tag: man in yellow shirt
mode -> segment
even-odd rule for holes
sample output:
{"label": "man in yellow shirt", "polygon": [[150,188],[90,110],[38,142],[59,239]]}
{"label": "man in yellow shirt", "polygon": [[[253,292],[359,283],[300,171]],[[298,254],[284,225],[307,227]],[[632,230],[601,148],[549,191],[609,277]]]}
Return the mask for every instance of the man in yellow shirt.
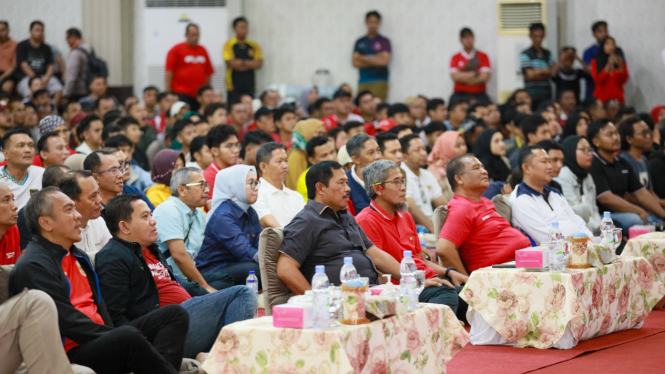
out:
{"label": "man in yellow shirt", "polygon": [[[328,140],[328,136],[324,135],[322,136],[315,136],[308,142],[306,148],[307,158],[310,165],[313,165],[321,161],[334,161],[335,155],[335,151]],[[306,175],[309,170],[309,168],[301,174],[298,180],[297,187],[297,192],[301,194],[307,202],[307,189],[305,181]]]}
{"label": "man in yellow shirt", "polygon": [[226,82],[228,95],[228,102],[239,101],[241,94],[248,94],[253,97],[256,90],[255,70],[261,68],[263,64],[263,57],[262,52],[258,44],[251,40],[246,38],[248,31],[248,21],[243,17],[238,17],[233,22],[233,29],[236,36],[224,44],[222,53],[227,66]]}

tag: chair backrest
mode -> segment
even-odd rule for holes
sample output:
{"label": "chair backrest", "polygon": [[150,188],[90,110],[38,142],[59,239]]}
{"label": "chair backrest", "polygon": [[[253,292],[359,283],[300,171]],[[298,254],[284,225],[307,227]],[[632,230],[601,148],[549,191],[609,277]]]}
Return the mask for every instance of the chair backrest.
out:
{"label": "chair backrest", "polygon": [[280,254],[279,250],[283,241],[283,228],[267,228],[262,231],[259,241],[259,262],[263,291],[265,310],[267,316],[272,315],[271,310],[273,306],[285,303],[294,295],[284,283],[279,278],[277,272],[277,264]]}
{"label": "chair backrest", "polygon": [[448,209],[446,205],[441,205],[435,209],[432,216],[432,220],[434,228],[434,233],[437,239],[447,218],[448,213]]}
{"label": "chair backrest", "polygon": [[508,223],[512,225],[512,211],[510,203],[510,196],[508,195],[498,194],[491,199],[492,203],[493,203],[498,214],[506,219]]}
{"label": "chair backrest", "polygon": [[8,300],[9,291],[8,287],[9,283],[9,278],[10,274],[14,267],[14,265],[2,265],[0,268],[0,304],[1,304]]}

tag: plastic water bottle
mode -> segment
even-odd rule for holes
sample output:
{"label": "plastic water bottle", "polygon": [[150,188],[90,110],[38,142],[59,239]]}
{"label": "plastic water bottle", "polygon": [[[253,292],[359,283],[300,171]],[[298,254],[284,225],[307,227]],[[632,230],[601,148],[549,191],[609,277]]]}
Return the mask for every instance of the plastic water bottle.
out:
{"label": "plastic water bottle", "polygon": [[606,245],[610,248],[608,249],[614,250],[615,243],[614,242],[614,232],[613,234],[614,226],[613,221],[611,218],[611,213],[605,210],[603,218],[600,225],[601,237],[601,244]]}
{"label": "plastic water bottle", "polygon": [[656,224],[653,218],[654,217],[648,217],[648,220],[647,225],[649,228],[649,232],[655,232],[656,230]]}
{"label": "plastic water bottle", "polygon": [[329,299],[329,294],[328,289],[330,285],[328,278],[325,272],[325,266],[321,265],[317,265],[315,268],[315,274],[312,280],[312,289],[314,293],[314,307],[315,311],[314,322],[314,328],[319,329],[330,328]]}
{"label": "plastic water bottle", "polygon": [[341,269],[340,274],[340,281],[343,283],[350,280],[357,279],[358,275],[357,271],[353,264],[353,257],[344,257],[344,264]]}
{"label": "plastic water bottle", "polygon": [[549,255],[549,272],[562,272],[564,269],[564,255],[565,257],[563,246],[563,236],[559,228],[559,222],[552,222],[552,226],[549,235],[548,251]]}
{"label": "plastic water bottle", "polygon": [[[246,280],[246,286],[253,290],[256,296],[258,301],[258,279],[255,274],[255,271],[249,271],[249,274]],[[256,309],[254,314],[254,318],[258,318],[258,302],[257,304],[257,309]]]}
{"label": "plastic water bottle", "polygon": [[417,284],[415,274],[416,269],[415,261],[413,260],[411,251],[404,251],[404,255],[400,265],[400,272],[401,276],[400,285],[400,296],[402,303],[404,303],[408,311],[416,310],[417,305],[417,292],[416,294]]}

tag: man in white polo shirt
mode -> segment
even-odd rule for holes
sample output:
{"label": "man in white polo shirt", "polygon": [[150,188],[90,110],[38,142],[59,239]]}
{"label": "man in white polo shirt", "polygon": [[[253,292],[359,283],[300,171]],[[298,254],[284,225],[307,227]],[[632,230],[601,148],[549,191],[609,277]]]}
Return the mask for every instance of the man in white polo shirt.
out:
{"label": "man in white polo shirt", "polygon": [[112,237],[101,215],[102,206],[101,208],[102,199],[100,195],[100,189],[91,172],[87,170],[74,170],[67,173],[60,178],[59,187],[61,191],[75,202],[76,209],[81,215],[81,241],[74,243],[76,247],[85,252],[93,259],[95,254],[104,247]]}
{"label": "man in white polo shirt", "polygon": [[413,216],[415,223],[423,226],[433,233],[434,229],[431,217],[435,208],[439,206],[447,204],[441,188],[436,178],[432,173],[425,169],[427,158],[427,153],[424,144],[417,134],[413,134],[402,137],[400,140],[403,156],[403,161],[401,167],[406,172],[406,180],[407,186],[406,195],[409,206],[408,212]]}
{"label": "man in white polo shirt", "polygon": [[269,142],[258,148],[256,155],[256,161],[261,173],[262,180],[259,189],[258,199],[252,206],[258,215],[262,227],[283,227],[290,223],[294,216],[301,211],[306,204],[301,194],[285,187],[284,183],[288,173],[287,155],[283,144],[275,142]]}
{"label": "man in white polo shirt", "polygon": [[553,170],[551,161],[547,153],[540,146],[531,145],[520,149],[519,163],[523,173],[523,180],[513,191],[510,196],[510,200],[512,211],[512,225],[521,229],[532,239],[537,243],[548,241],[551,222],[558,222],[560,230],[565,237],[575,233],[585,233],[588,237],[592,236],[583,219],[575,214],[560,191],[549,186],[552,178]]}
{"label": "man in white polo shirt", "polygon": [[42,189],[42,176],[45,170],[41,167],[32,165],[35,154],[35,144],[28,129],[22,128],[13,128],[6,133],[2,139],[2,152],[7,163],[0,171],[3,174],[7,176],[9,180],[8,184],[14,196],[14,200],[20,209],[26,205],[32,194]]}

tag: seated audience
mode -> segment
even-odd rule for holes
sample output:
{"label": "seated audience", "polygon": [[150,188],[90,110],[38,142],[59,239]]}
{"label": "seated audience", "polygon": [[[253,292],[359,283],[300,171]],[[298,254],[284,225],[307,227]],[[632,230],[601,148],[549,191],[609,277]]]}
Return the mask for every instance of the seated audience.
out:
{"label": "seated audience", "polygon": [[408,135],[414,134],[410,126],[401,124],[402,125],[397,125],[390,128],[389,132],[396,134],[397,134],[398,138],[399,139],[400,139]]}
{"label": "seated audience", "polygon": [[206,136],[196,136],[192,141],[190,147],[190,160],[192,161],[186,163],[185,167],[192,167],[200,169],[201,171],[205,170],[209,167],[212,162],[212,154],[209,148],[206,144]]}
{"label": "seated audience", "polygon": [[356,135],[361,134],[366,134],[366,130],[364,125],[362,122],[354,121],[348,121],[343,127],[344,131],[347,135],[350,139],[351,138]]}
{"label": "seated audience", "polygon": [[292,134],[298,121],[298,117],[293,108],[289,106],[283,105],[283,106],[275,110],[273,115],[275,126],[279,132],[271,135],[276,142],[283,143],[287,152],[293,147]]}
{"label": "seated audience", "polygon": [[435,232],[431,219],[434,208],[447,203],[442,190],[435,176],[429,171],[423,168],[427,165],[427,155],[424,145],[416,133],[404,137],[400,139],[404,160],[400,167],[406,172],[407,188],[407,201],[409,205],[409,212],[413,217],[416,223],[425,227],[430,232]]}
{"label": "seated audience", "polygon": [[553,170],[550,158],[542,148],[530,145],[523,148],[520,152],[519,163],[522,171],[523,179],[521,183],[517,185],[510,196],[512,215],[512,224],[525,232],[537,244],[548,241],[552,222],[557,222],[564,237],[580,232],[584,233],[591,238],[592,234],[587,227],[585,221],[573,211],[559,190],[547,185],[551,182]]}
{"label": "seated audience", "polygon": [[[665,217],[665,212],[650,192],[642,185],[638,176],[628,161],[615,155],[620,148],[621,140],[615,125],[607,119],[592,121],[587,130],[588,136],[595,150],[592,164],[589,171],[593,178],[597,193],[596,200],[600,212],[610,211],[612,219],[620,224],[624,231],[624,235],[627,237],[629,228],[635,225],[645,224],[652,213],[657,220]],[[631,193],[633,202],[626,200],[626,193]]]}
{"label": "seated audience", "polygon": [[468,275],[477,269],[514,260],[516,250],[530,247],[530,240],[517,230],[511,227],[510,223],[497,213],[493,203],[482,195],[489,185],[489,177],[481,162],[471,154],[465,154],[452,158],[446,168],[447,177],[455,194],[448,204],[449,212],[438,239],[436,251],[443,266],[451,266],[464,275]]}
{"label": "seated audience", "polygon": [[158,237],[155,219],[151,217],[151,211],[138,195],[122,195],[110,200],[107,209],[107,225],[114,236],[97,256],[96,267],[99,276],[100,288],[111,319],[116,326],[126,325],[171,305],[180,305],[189,315],[189,324],[184,345],[184,358],[195,358],[198,353],[210,351],[222,327],[231,323],[252,318],[256,307],[256,298],[252,290],[245,287],[237,287],[192,298],[179,283],[156,244]]}
{"label": "seated audience", "polygon": [[347,142],[346,147],[348,153],[352,160],[353,164],[352,168],[346,174],[348,178],[348,185],[351,190],[350,195],[348,211],[354,216],[369,206],[370,200],[363,186],[362,170],[373,162],[381,158],[381,153],[377,142],[371,137],[365,134],[361,134],[353,137]]}
{"label": "seated audience", "polygon": [[[336,153],[333,147],[326,136],[320,135],[312,138],[307,143],[306,150],[308,165],[313,165],[321,161],[330,161],[335,159]],[[309,170],[309,166],[298,178],[297,191],[303,197],[305,202],[307,201],[306,175]],[[339,127],[331,130],[339,129]],[[343,145],[344,149],[347,146]]]}
{"label": "seated audience", "polygon": [[141,197],[152,210],[154,210],[154,206],[145,193],[144,193],[135,187],[127,184],[131,177],[130,167],[131,165],[131,158],[124,152],[116,148],[106,147],[101,150],[109,152],[115,157],[118,162],[120,167],[124,170],[123,179],[123,185],[122,194],[139,194]]}
{"label": "seated audience", "polygon": [[506,181],[511,172],[508,159],[505,156],[505,146],[503,136],[500,131],[493,129],[486,129],[476,140],[473,150],[474,155],[482,162],[485,169],[488,173],[490,181]]}
{"label": "seated audience", "polygon": [[288,174],[285,184],[287,188],[293,189],[297,189],[298,179],[301,175],[309,166],[308,164],[307,144],[313,137],[326,134],[326,127],[322,121],[312,118],[298,121],[294,129],[292,138],[293,142],[293,146],[287,154],[288,160]]}
{"label": "seated audience", "polygon": [[565,139],[562,146],[564,155],[563,166],[558,176],[553,178],[561,187],[561,191],[572,209],[579,216],[587,223],[587,227],[595,234],[599,233],[601,219],[596,202],[596,187],[594,183],[593,178],[588,171],[591,166],[593,159],[593,151],[585,137],[575,135],[571,135]]}
{"label": "seated audience", "polygon": [[423,129],[420,134],[421,139],[426,146],[426,151],[430,152],[437,139],[448,129],[443,122],[435,121],[430,121]]}
{"label": "seated audience", "polygon": [[[18,215],[18,207],[13,198],[13,194],[10,188],[10,182],[8,178],[0,175],[0,265],[14,265],[21,255],[20,238],[19,229],[17,225]],[[1,332],[0,336],[4,336]]]}
{"label": "seated audience", "polygon": [[[428,287],[419,295],[419,301],[424,302],[448,305],[455,312],[458,305],[457,295],[468,278],[455,270],[451,267],[446,269],[431,261],[422,248],[416,228],[415,222],[407,210],[406,195],[406,181],[397,163],[387,160],[379,160],[371,164],[363,170],[365,188],[371,199],[370,207],[357,215],[357,222],[374,245],[390,255],[398,262],[402,261],[404,251],[411,251],[418,270],[424,270],[426,279],[435,281],[435,287]],[[392,280],[396,284],[400,284],[396,280]]]}
{"label": "seated audience", "polygon": [[76,133],[81,145],[75,149],[77,152],[87,155],[94,151],[102,150],[102,133],[104,126],[102,121],[97,115],[90,115],[83,119],[76,128]]}
{"label": "seated audience", "polygon": [[11,296],[21,293],[25,288],[43,291],[53,299],[57,309],[61,337],[70,362],[86,366],[99,373],[178,373],[182,359],[185,340],[190,318],[182,307],[175,305],[164,308],[132,321],[126,326],[115,328],[100,294],[98,278],[89,261],[88,256],[73,244],[81,240],[79,214],[75,208],[75,203],[55,187],[49,187],[34,194],[25,208],[28,227],[34,238],[10,275],[9,292]]}
{"label": "seated audience", "polygon": [[269,108],[264,106],[259,108],[254,114],[254,123],[248,127],[248,130],[254,130],[258,129],[266,132],[272,136],[275,132],[275,125],[274,121],[273,110]]}
{"label": "seated audience", "polygon": [[[212,201],[212,207],[208,214],[208,220],[204,233],[204,240],[196,261],[196,266],[200,272],[218,272],[222,271],[233,276],[236,285],[244,285],[250,269],[260,274],[258,262],[258,248],[259,236],[262,230],[256,211],[250,206],[256,202],[260,183],[254,167],[245,165],[236,165],[220,171],[217,175],[214,195]],[[261,280],[259,276],[259,288],[261,288]]]}
{"label": "seated audience", "polygon": [[564,159],[564,155],[562,146],[557,142],[553,140],[543,140],[536,145],[544,150],[548,155],[550,159],[552,166],[552,179],[548,185],[549,186],[555,188],[561,192],[563,192],[560,184],[555,180],[559,175],[563,166]]}
{"label": "seated audience", "polygon": [[404,102],[409,106],[410,114],[416,127],[421,128],[425,127],[431,120],[427,115],[426,109],[427,103],[427,99],[424,95],[420,95],[413,97],[407,97]]}
{"label": "seated audience", "polygon": [[352,95],[349,91],[339,88],[333,95],[333,101],[334,113],[331,114],[321,119],[321,120],[325,126],[326,131],[336,127],[345,125],[348,121],[356,121],[364,123],[363,117],[357,114],[352,113],[353,106]]}
{"label": "seated audience", "polygon": [[623,87],[629,78],[628,69],[623,56],[619,49],[616,48],[616,43],[613,37],[607,36],[599,45],[597,54],[590,64],[591,73],[595,84],[595,88],[592,95],[603,102],[611,100],[618,100],[620,105],[625,105],[624,91]]}
{"label": "seated audience", "polygon": [[196,267],[194,261],[200,251],[204,236],[206,222],[205,213],[200,208],[206,205],[209,193],[209,187],[199,169],[185,167],[174,172],[170,182],[172,194],[167,200],[154,210],[153,216],[157,223],[158,239],[157,245],[175,274],[179,279],[180,283],[191,296],[202,296],[233,285],[233,280],[228,274],[220,273],[200,273]]}
{"label": "seated audience", "polygon": [[26,205],[31,195],[41,189],[43,171],[45,170],[41,167],[32,165],[35,154],[34,142],[27,129],[18,127],[11,129],[5,133],[2,139],[2,151],[6,164],[0,170],[0,175],[5,175],[8,179],[9,187],[14,196],[14,200],[20,209]]}
{"label": "seated audience", "polygon": [[589,122],[588,118],[584,116],[587,113],[579,111],[572,111],[568,116],[565,123],[561,137],[562,140],[564,140],[568,137],[574,135],[585,137],[587,133],[587,129]]}
{"label": "seated audience", "polygon": [[126,157],[125,170],[125,174],[129,173],[129,178],[125,182],[123,193],[139,193],[124,191],[129,187],[143,194],[144,191],[155,184],[151,179],[150,173],[143,169],[133,157],[136,153],[135,147],[131,140],[126,136],[122,134],[118,134],[107,139],[105,145],[109,148],[115,148],[123,152]]}
{"label": "seated audience", "polygon": [[137,147],[141,139],[141,128],[138,121],[132,117],[126,116],[119,119],[117,125],[122,129],[121,134],[127,137],[131,141],[133,150],[132,157],[133,162],[145,171],[149,171],[151,168],[151,161],[154,157],[149,157],[143,149]]}
{"label": "seated audience", "polygon": [[[206,143],[212,155],[212,162],[208,168],[204,169],[203,174],[210,188],[211,192],[214,192],[214,186],[217,173],[222,170],[237,164],[241,146],[238,140],[238,133],[231,125],[220,125],[212,127],[206,137]],[[208,199],[213,199],[211,194]]]}
{"label": "seated audience", "polygon": [[379,272],[391,275],[396,281],[400,279],[399,264],[393,257],[376,247],[367,237],[355,220],[347,211],[350,189],[347,184],[348,179],[339,163],[333,161],[322,161],[312,166],[307,176],[308,194],[309,199],[306,206],[284,229],[284,239],[277,264],[277,274],[294,294],[301,294],[311,289],[310,282],[314,274],[316,265],[324,265],[326,274],[333,285],[340,285],[340,271],[345,257],[352,257],[354,266],[360,277],[368,277],[371,285],[379,284]]}
{"label": "seated audience", "polygon": [[388,132],[378,134],[375,138],[380,150],[382,158],[392,161],[400,165],[403,160],[403,155],[400,142],[396,134]]}
{"label": "seated audience", "polygon": [[155,207],[158,206],[169,198],[172,194],[170,183],[171,177],[173,173],[185,165],[185,158],[182,152],[177,151],[170,149],[166,149],[161,151],[157,154],[153,163],[152,176],[152,181],[157,183],[146,190],[146,195]]}
{"label": "seated audience", "polygon": [[654,190],[660,199],[665,198],[665,153],[663,145],[665,142],[665,136],[661,136],[659,150],[655,149],[651,152],[649,159],[649,165],[652,172],[653,184]]}
{"label": "seated audience", "polygon": [[[37,155],[34,160],[40,159],[42,168],[46,168],[52,165],[62,165],[70,155],[67,143],[62,138],[58,133],[50,132],[40,137],[37,143]],[[37,162],[33,161],[33,165]]]}
{"label": "seated audience", "polygon": [[[117,195],[122,194],[124,182],[124,168],[120,167],[119,163],[112,153],[101,150],[92,153],[86,157],[83,165],[83,169],[91,171],[95,180],[99,186],[100,190],[100,195],[102,199],[102,207],[103,209],[111,198]],[[102,211],[102,216],[105,214]]]}
{"label": "seated audience", "polygon": [[426,108],[427,114],[431,121],[437,121],[442,122],[446,121],[448,116],[448,112],[443,99],[439,98],[435,98],[428,100]]}
{"label": "seated audience", "polygon": [[216,102],[207,106],[203,114],[203,119],[212,127],[225,124],[224,125],[228,123],[227,113],[226,108],[224,104],[220,102]]}
{"label": "seated audience", "polygon": [[397,103],[390,105],[387,112],[388,118],[394,121],[399,125],[405,125],[410,128],[414,126],[413,118],[411,117],[410,110],[408,106],[402,103]]}
{"label": "seated audience", "polygon": [[355,106],[358,112],[363,119],[364,124],[371,124],[372,127],[375,127],[375,124],[379,124],[376,118],[376,112],[377,104],[375,100],[375,96],[368,90],[361,90],[357,95],[354,101]]}
{"label": "seated audience", "polygon": [[467,110],[469,106],[468,102],[462,99],[457,100],[449,102],[448,111],[448,119],[444,123],[449,130],[457,130],[461,126],[462,122],[466,119],[467,115]]}
{"label": "seated audience", "polygon": [[274,228],[286,226],[300,210],[304,207],[305,203],[303,197],[299,193],[284,186],[284,182],[288,173],[288,168],[287,157],[284,145],[276,142],[271,142],[263,145],[257,150],[256,158],[262,180],[258,193],[258,198],[253,207],[257,214],[262,227],[272,227]]}
{"label": "seated audience", "polygon": [[101,214],[102,206],[99,186],[93,177],[91,172],[86,170],[73,170],[63,175],[59,181],[59,189],[74,202],[76,211],[80,214],[81,240],[73,244],[78,248],[92,257],[105,246],[112,237]]}
{"label": "seated audience", "polygon": [[[550,126],[547,119],[537,113],[533,115],[530,115],[521,120],[520,124],[520,128],[527,145],[534,145],[543,140],[548,140],[553,139],[550,130]],[[520,152],[520,148],[515,148],[509,157],[511,169],[518,166],[518,159]]]}
{"label": "seated audience", "polygon": [[252,130],[254,131],[249,131],[244,134],[241,144],[240,157],[243,161],[244,165],[252,166],[256,167],[256,153],[259,147],[264,144],[274,141],[272,137],[266,132],[262,130]]}
{"label": "seated audience", "polygon": [[189,118],[181,119],[174,124],[172,132],[173,139],[170,149],[179,151],[184,155],[186,162],[190,161],[190,148],[192,140],[197,136],[196,127],[195,123]]}

